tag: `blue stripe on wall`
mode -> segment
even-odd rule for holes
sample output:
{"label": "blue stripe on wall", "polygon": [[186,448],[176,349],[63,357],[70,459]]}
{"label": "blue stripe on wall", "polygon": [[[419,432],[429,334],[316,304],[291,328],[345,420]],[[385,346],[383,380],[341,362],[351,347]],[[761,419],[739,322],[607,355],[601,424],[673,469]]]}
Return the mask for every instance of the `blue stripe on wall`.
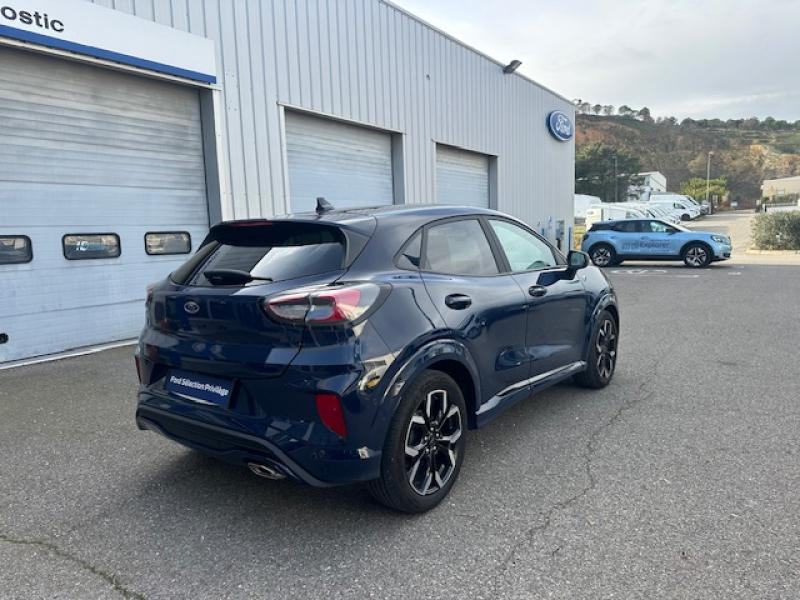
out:
{"label": "blue stripe on wall", "polygon": [[215,76],[176,67],[124,54],[64,40],[11,27],[0,25],[0,36],[85,55],[116,62],[136,67],[211,84],[215,84],[218,80]]}

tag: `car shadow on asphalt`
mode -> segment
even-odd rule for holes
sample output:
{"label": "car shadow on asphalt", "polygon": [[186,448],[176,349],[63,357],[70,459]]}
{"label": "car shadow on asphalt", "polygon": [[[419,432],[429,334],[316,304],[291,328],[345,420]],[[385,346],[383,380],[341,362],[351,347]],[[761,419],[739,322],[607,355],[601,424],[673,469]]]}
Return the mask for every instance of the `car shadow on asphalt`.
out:
{"label": "car shadow on asphalt", "polygon": [[[243,466],[231,465],[191,450],[186,449],[150,471],[148,481],[140,481],[143,495],[151,505],[182,505],[190,516],[201,510],[229,514],[233,511],[251,515],[262,515],[271,522],[277,520],[290,527],[305,528],[310,521],[324,521],[333,517],[359,527],[366,523],[373,527],[376,519],[387,524],[396,523],[400,526],[408,517],[387,509],[373,500],[363,484],[316,488],[288,480],[272,481],[259,478]],[[471,502],[469,496],[472,492],[495,484],[497,462],[505,457],[515,457],[506,466],[512,473],[508,487],[514,487],[513,470],[523,471],[528,461],[551,465],[562,451],[554,448],[550,457],[540,444],[535,455],[531,452],[530,443],[545,434],[552,435],[567,424],[571,427],[576,413],[598,401],[598,393],[614,397],[614,385],[600,392],[583,389],[569,383],[563,383],[518,403],[483,429],[469,431],[466,461],[453,492],[444,503],[452,506]],[[536,511],[535,498],[529,498],[531,510]]]}

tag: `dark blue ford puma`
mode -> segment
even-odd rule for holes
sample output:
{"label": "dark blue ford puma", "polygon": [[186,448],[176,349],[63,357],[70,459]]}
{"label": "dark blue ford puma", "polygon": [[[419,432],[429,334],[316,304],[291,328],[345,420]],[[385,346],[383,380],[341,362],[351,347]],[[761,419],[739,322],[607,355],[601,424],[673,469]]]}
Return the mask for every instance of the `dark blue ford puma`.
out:
{"label": "dark blue ford puma", "polygon": [[415,206],[339,211],[320,200],[317,212],[274,219],[227,222],[213,227],[198,252],[167,279],[148,290],[146,321],[136,356],[140,383],[136,416],[138,425],[202,452],[249,467],[258,475],[274,479],[289,477],[316,486],[365,481],[378,500],[400,511],[419,512],[432,508],[448,494],[465,459],[465,431],[485,425],[509,406],[548,386],[571,377],[579,384],[598,389],[611,381],[616,363],[619,317],[615,294],[605,276],[578,251],[566,258],[522,222],[492,210],[441,206]]}

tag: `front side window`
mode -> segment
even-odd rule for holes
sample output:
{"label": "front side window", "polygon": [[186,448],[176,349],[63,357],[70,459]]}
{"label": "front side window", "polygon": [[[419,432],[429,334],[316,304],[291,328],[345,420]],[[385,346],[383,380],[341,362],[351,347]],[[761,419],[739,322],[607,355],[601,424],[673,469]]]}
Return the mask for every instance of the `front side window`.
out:
{"label": "front side window", "polygon": [[488,241],[479,222],[473,219],[450,222],[434,226],[429,229],[426,236],[425,269],[440,273],[458,275],[474,275],[481,276],[498,274],[499,270]]}
{"label": "front side window", "polygon": [[0,236],[0,265],[29,263],[33,258],[31,241],[28,236]]}
{"label": "front side window", "polygon": [[186,254],[190,253],[191,249],[191,235],[187,232],[150,232],[145,235],[145,250],[148,255],[163,255]]}
{"label": "front side window", "polygon": [[553,251],[548,245],[533,234],[522,228],[506,221],[490,220],[491,225],[508,260],[511,270],[515,272],[543,269],[553,267],[557,264]]}
{"label": "front side window", "polygon": [[650,221],[647,230],[654,233],[669,233],[677,231],[675,228],[661,221]]}
{"label": "front side window", "polygon": [[64,255],[67,260],[81,260],[115,258],[120,256],[121,252],[120,239],[117,234],[109,233],[102,234],[68,234],[63,237],[63,251]]}

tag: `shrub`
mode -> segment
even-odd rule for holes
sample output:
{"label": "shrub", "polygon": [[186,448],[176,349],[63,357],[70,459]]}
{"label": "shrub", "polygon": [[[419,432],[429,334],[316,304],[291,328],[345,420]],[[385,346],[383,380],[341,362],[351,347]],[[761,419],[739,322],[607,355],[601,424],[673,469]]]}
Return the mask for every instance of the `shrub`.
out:
{"label": "shrub", "polygon": [[756,249],[771,250],[800,250],[800,210],[784,212],[763,213],[756,216],[753,223],[753,243]]}

